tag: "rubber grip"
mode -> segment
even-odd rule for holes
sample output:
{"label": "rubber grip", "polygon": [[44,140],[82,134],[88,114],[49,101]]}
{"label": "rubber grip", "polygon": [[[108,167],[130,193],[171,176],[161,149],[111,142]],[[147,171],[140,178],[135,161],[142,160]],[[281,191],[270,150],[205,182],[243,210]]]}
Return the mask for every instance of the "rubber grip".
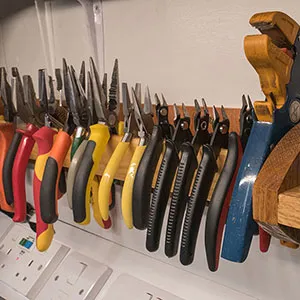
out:
{"label": "rubber grip", "polygon": [[265,231],[264,230],[264,229],[259,226],[259,243],[260,251],[264,253],[266,253],[268,250],[270,245],[271,239],[271,235]]}
{"label": "rubber grip", "polygon": [[48,157],[53,144],[54,137],[57,132],[49,127],[44,126],[37,131],[33,136],[33,138],[37,144],[38,150],[38,155],[35,163],[34,172],[33,189],[34,203],[36,218],[36,248],[40,251],[46,251],[51,244],[54,234],[53,225],[44,223],[41,217],[40,202],[40,191],[42,179],[46,163]]}
{"label": "rubber grip", "polygon": [[[12,123],[0,123],[0,143],[1,147],[0,156],[0,170],[5,170],[4,169],[4,165],[6,157],[6,155],[10,147],[14,134],[14,127]],[[3,175],[3,171],[1,171],[0,174],[0,208],[4,211],[9,212],[13,212],[13,207],[7,203],[5,195],[5,190],[3,181],[4,179],[7,175],[5,172]]]}
{"label": "rubber grip", "polygon": [[223,235],[223,231],[226,221],[230,202],[236,177],[242,157],[242,146],[238,136],[235,132],[229,133],[228,142],[228,150],[224,166],[216,184],[209,204],[206,221],[205,230],[205,242],[206,256],[209,269],[214,272],[218,269],[221,245]]}
{"label": "rubber grip", "polygon": [[72,158],[68,172],[67,181],[67,194],[68,204],[71,209],[72,209],[72,202],[73,188],[74,184],[75,176],[77,172],[82,159],[82,157],[88,142],[88,140],[83,140],[82,142],[76,151]]}
{"label": "rubber grip", "polygon": [[198,234],[203,213],[208,196],[211,185],[215,174],[217,170],[217,165],[215,157],[212,149],[209,144],[203,146],[202,158],[199,167],[198,167],[195,179],[190,198],[188,202],[187,209],[184,222],[182,234],[180,256],[180,262],[184,265],[188,265],[193,262],[197,240]]}
{"label": "rubber grip", "polygon": [[85,136],[83,135],[79,137],[74,137],[73,140],[71,148],[71,160],[72,160],[74,155],[82,142],[84,140]]}
{"label": "rubber grip", "polygon": [[133,187],[136,174],[138,166],[145,150],[147,146],[138,146],[135,150],[128,169],[125,179],[122,191],[122,197],[121,201],[122,209],[122,214],[124,222],[127,227],[127,228],[132,229],[133,227],[132,206],[132,199]]}
{"label": "rubber grip", "polygon": [[7,204],[12,205],[13,205],[14,201],[13,191],[12,180],[12,171],[15,158],[20,143],[22,138],[22,133],[16,131],[13,137],[5,158],[3,166],[2,174],[3,180],[3,185]]}
{"label": "rubber grip", "polygon": [[178,166],[177,172],[174,184],[173,192],[171,200],[167,225],[165,243],[165,252],[166,256],[171,257],[175,256],[177,254],[182,224],[190,189],[195,171],[198,165],[197,158],[193,147],[190,142],[184,142],[181,147],[181,158],[180,162]]}
{"label": "rubber grip", "polygon": [[41,216],[43,221],[48,224],[51,224],[57,221],[58,217],[57,199],[58,189],[58,185],[64,161],[70,146],[71,142],[71,138],[65,131],[60,131],[57,136],[49,154],[44,171],[42,178],[41,188],[40,193],[40,200]]}
{"label": "rubber grip", "polygon": [[110,133],[108,127],[103,124],[98,124],[90,126],[90,131],[91,131],[88,143],[85,149],[80,165],[76,174],[73,189],[72,205],[73,209],[73,215],[74,221],[82,225],[89,224],[90,220],[90,210],[89,206],[90,198],[90,193],[92,186],[92,182],[98,168],[100,161],[110,137]]}
{"label": "rubber grip", "polygon": [[99,194],[98,200],[99,208],[103,219],[108,221],[109,215],[109,209],[110,195],[113,182],[116,173],[124,156],[128,149],[130,144],[129,142],[120,142],[115,149],[104,171],[100,182],[98,196]]}
{"label": "rubber grip", "polygon": [[29,160],[31,152],[35,143],[35,142],[32,136],[38,129],[38,128],[31,124],[26,124],[26,130],[16,129],[22,134],[22,138],[19,145],[15,158],[12,171],[12,183],[14,199],[14,213],[13,222],[25,222],[27,214],[26,207],[26,199],[25,178],[26,170]]}
{"label": "rubber grip", "polygon": [[165,150],[158,174],[157,179],[153,193],[152,198],[151,204],[149,210],[148,224],[147,228],[146,245],[146,249],[151,252],[157,251],[159,247],[161,232],[166,209],[173,181],[179,161],[178,152],[175,145],[173,141],[168,138],[165,143]]}
{"label": "rubber grip", "polygon": [[136,229],[142,230],[147,228],[149,207],[151,195],[153,177],[163,148],[163,132],[161,126],[155,125],[152,133],[151,138],[145,150],[139,165],[137,171],[135,178],[133,187],[132,200],[133,224]]}
{"label": "rubber grip", "polygon": [[103,220],[99,207],[98,198],[99,184],[99,180],[98,176],[95,176],[92,183],[91,200],[92,207],[93,211],[93,216],[95,220],[101,227],[105,229],[109,229],[111,227],[112,223],[110,217],[109,217],[107,221]]}

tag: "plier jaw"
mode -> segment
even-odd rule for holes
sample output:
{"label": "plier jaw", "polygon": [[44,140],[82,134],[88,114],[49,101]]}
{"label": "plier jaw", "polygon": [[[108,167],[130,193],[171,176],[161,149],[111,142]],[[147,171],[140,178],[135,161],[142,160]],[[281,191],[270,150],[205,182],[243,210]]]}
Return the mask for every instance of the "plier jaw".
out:
{"label": "plier jaw", "polygon": [[240,136],[243,150],[244,149],[245,149],[251,130],[253,124],[253,120],[256,119],[254,109],[249,95],[246,97],[244,94],[242,97],[242,107],[240,111],[240,121],[239,119],[240,125]]}
{"label": "plier jaw", "polygon": [[223,106],[221,106],[222,120],[223,121],[220,121],[220,117],[218,112],[215,106],[213,106],[213,128],[214,130],[211,138],[210,145],[213,148],[216,159],[218,157],[222,148],[227,148],[228,146],[228,138],[230,122],[225,110]]}
{"label": "plier jaw", "polygon": [[4,118],[6,122],[13,122],[16,115],[16,109],[12,101],[12,97],[11,88],[7,80],[7,73],[5,68],[1,66],[0,71],[0,93],[2,101],[4,105]]}
{"label": "plier jaw", "polygon": [[164,137],[169,137],[170,139],[172,135],[171,128],[172,128],[169,123],[168,116],[168,106],[166,101],[163,95],[162,96],[162,104],[157,94],[155,94],[156,110],[156,112],[158,120],[158,125],[162,128]]}
{"label": "plier jaw", "polygon": [[209,130],[208,132],[209,120],[209,114],[206,103],[204,99],[202,99],[203,113],[202,115],[201,110],[201,108],[197,100],[195,99],[194,104],[195,102],[195,110],[196,112],[194,118],[194,126],[195,132],[194,136],[192,140],[192,144],[195,150],[195,153],[199,153],[198,152],[202,144],[203,145],[209,143],[210,137]]}

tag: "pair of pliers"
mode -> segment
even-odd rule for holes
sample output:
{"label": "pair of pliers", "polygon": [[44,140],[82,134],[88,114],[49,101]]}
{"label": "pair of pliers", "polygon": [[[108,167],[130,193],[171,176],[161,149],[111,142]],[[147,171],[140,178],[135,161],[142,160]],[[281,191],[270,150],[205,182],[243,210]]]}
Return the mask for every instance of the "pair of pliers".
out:
{"label": "pair of pliers", "polygon": [[89,206],[92,183],[100,161],[111,135],[118,132],[119,95],[119,77],[118,60],[115,60],[111,85],[109,91],[109,103],[108,101],[100,81],[99,75],[97,71],[93,60],[90,58],[91,89],[93,94],[95,110],[97,118],[97,124],[90,125],[90,133],[88,141],[83,153],[82,158],[75,177],[73,189],[72,204],[74,221],[82,225],[90,223],[90,210]]}
{"label": "pair of pliers", "polygon": [[160,156],[163,150],[163,143],[165,138],[171,138],[173,131],[173,126],[169,124],[168,115],[168,106],[164,97],[162,95],[162,104],[159,99],[156,93],[155,97],[156,103],[156,112],[158,120],[158,124],[154,125],[150,139],[145,150],[138,166],[133,186],[132,201],[133,224],[135,228],[141,230],[146,229],[148,222],[149,208],[151,196],[153,178]]}
{"label": "pair of pliers", "polygon": [[[73,210],[73,190],[75,178],[79,167],[82,160],[84,151],[88,142],[87,135],[90,125],[94,123],[94,102],[91,85],[91,76],[89,71],[88,73],[87,80],[87,84],[85,84],[85,70],[84,63],[82,63],[79,79],[74,84],[75,89],[74,98],[74,103],[71,104],[70,110],[75,117],[74,121],[77,127],[71,150],[71,162],[68,173],[67,184],[67,194],[69,207]],[[104,223],[100,213],[97,194],[98,196],[99,179],[97,175],[93,180],[92,187],[90,194],[90,197],[93,210],[94,218],[99,225],[104,228],[110,228],[110,221]]]}
{"label": "pair of pliers", "polygon": [[132,200],[133,188],[135,179],[137,172],[138,167],[148,143],[154,126],[150,93],[149,89],[147,86],[144,100],[144,104],[142,109],[141,98],[141,93],[140,89],[132,90],[133,110],[135,119],[138,127],[138,131],[139,143],[135,150],[129,165],[128,169],[123,186],[121,199],[122,205],[122,214],[125,225],[130,229],[134,228],[133,227],[133,213]]}
{"label": "pair of pliers", "polygon": [[162,226],[168,201],[171,191],[173,180],[180,160],[179,159],[181,145],[185,142],[191,142],[193,137],[190,128],[190,117],[184,104],[182,104],[183,117],[181,116],[178,107],[174,103],[175,119],[175,129],[171,138],[167,137],[165,140],[165,147],[158,173],[157,179],[155,185],[149,211],[149,215],[147,228],[146,245],[147,250],[152,252],[157,250],[159,247]]}
{"label": "pair of pliers", "polygon": [[[26,207],[25,175],[31,152],[35,143],[32,135],[37,131],[39,127],[43,126],[44,116],[43,109],[37,105],[34,87],[31,77],[28,75],[23,75],[23,84],[17,68],[12,68],[12,84],[13,92],[12,94],[15,99],[17,106],[17,117],[19,117],[23,123],[18,125],[14,138],[13,143],[11,144],[5,160],[4,169],[12,167],[12,172],[7,177],[11,174],[12,178],[6,179],[3,183],[8,184],[6,192],[11,196],[14,196],[12,200],[14,205],[14,213],[13,222],[25,222],[27,214]],[[23,128],[25,124],[27,128]]]}
{"label": "pair of pliers", "polygon": [[[55,98],[54,92],[53,81],[52,77],[47,75],[46,69],[40,69],[38,78],[39,82],[39,99],[41,107],[43,108],[45,113],[44,122],[44,126],[39,129],[38,131],[33,134],[33,138],[37,145],[38,151],[37,157],[35,162],[34,171],[33,187],[34,205],[36,217],[36,246],[39,251],[44,251],[48,249],[52,241],[54,233],[53,224],[47,224],[42,221],[40,203],[40,194],[42,178],[47,160],[57,134],[57,129],[63,126],[62,119],[57,120],[54,116],[58,104]],[[60,176],[59,193],[57,196],[58,200],[65,192],[65,180],[64,176]]]}
{"label": "pair of pliers", "polygon": [[217,271],[219,264],[220,253],[222,242],[223,232],[226,221],[233,190],[236,178],[240,165],[243,153],[243,149],[245,148],[252,128],[253,120],[255,117],[251,100],[249,95],[247,99],[243,94],[242,101],[242,107],[240,111],[240,131],[239,136],[234,132],[230,132],[228,139],[228,150],[225,163],[214,189],[212,196],[209,203],[205,227],[205,247],[208,266],[211,272]]}
{"label": "pair of pliers", "polygon": [[192,141],[183,142],[180,148],[181,158],[178,165],[176,176],[174,182],[173,192],[171,196],[171,200],[167,224],[165,244],[165,252],[166,256],[171,257],[175,256],[178,252],[178,248],[183,219],[189,197],[189,194],[195,172],[198,166],[197,156],[201,146],[210,142],[210,134],[208,130],[209,126],[209,112],[205,100],[202,98],[203,113],[201,113],[201,108],[197,100],[195,100],[195,106],[194,125],[195,133]]}
{"label": "pair of pliers", "polygon": [[[128,150],[132,139],[137,136],[138,126],[134,114],[133,106],[130,100],[130,98],[127,84],[122,82],[123,116],[124,114],[124,134],[121,140],[118,144],[113,153],[108,163],[107,164],[100,182],[99,189],[99,198],[98,200],[99,204],[100,212],[104,220],[107,221],[109,217],[109,209],[110,195],[113,182],[116,173],[124,156]],[[136,91],[131,91],[134,93],[140,94],[141,88],[140,84],[136,84]]]}
{"label": "pair of pliers", "polygon": [[[71,137],[75,130],[76,126],[74,122],[72,113],[68,112],[62,129],[58,133],[47,158],[43,174],[41,175],[42,181],[40,191],[40,199],[41,219],[47,224],[52,224],[56,222],[58,218],[58,207],[57,203],[59,192],[59,184],[64,161],[71,145],[72,139]],[[63,60],[63,78],[64,92],[67,104],[70,109],[71,101],[74,102],[74,93],[78,92],[75,85],[76,80],[75,75],[64,59]]]}
{"label": "pair of pliers", "polygon": [[7,80],[7,73],[5,68],[1,66],[0,71],[0,92],[1,100],[3,104],[4,108],[4,118],[5,122],[0,122],[0,141],[1,145],[0,160],[0,169],[2,170],[0,173],[0,208],[4,211],[13,212],[13,208],[12,203],[7,203],[5,192],[5,188],[3,183],[3,179],[8,175],[4,170],[3,165],[4,167],[4,161],[13,138],[14,132],[14,122],[16,114],[16,110],[14,105],[12,101],[12,96],[11,87]]}
{"label": "pair of pliers", "polygon": [[222,116],[223,120],[221,122],[218,112],[213,105],[213,115],[214,121],[213,126],[214,130],[209,144],[202,145],[202,157],[199,165],[197,169],[189,200],[188,200],[181,238],[180,260],[183,265],[188,265],[193,263],[198,234],[204,209],[207,201],[209,192],[212,185],[213,179],[218,169],[217,160],[222,149],[228,149],[229,135],[229,130],[230,122],[223,106],[221,108]]}
{"label": "pair of pliers", "polygon": [[262,35],[245,36],[244,45],[246,56],[259,75],[262,89],[266,97],[266,101],[256,101],[254,106],[257,118],[254,122],[244,154],[235,185],[228,215],[222,251],[222,257],[228,260],[236,262],[242,262],[247,258],[253,235],[257,230],[257,224],[253,219],[252,197],[253,185],[264,162],[271,150],[286,132],[299,121],[290,114],[290,108],[294,102],[299,102],[300,89],[298,84],[300,79],[300,38],[299,25],[288,16],[280,12],[256,13],[250,20],[250,24],[260,30]]}

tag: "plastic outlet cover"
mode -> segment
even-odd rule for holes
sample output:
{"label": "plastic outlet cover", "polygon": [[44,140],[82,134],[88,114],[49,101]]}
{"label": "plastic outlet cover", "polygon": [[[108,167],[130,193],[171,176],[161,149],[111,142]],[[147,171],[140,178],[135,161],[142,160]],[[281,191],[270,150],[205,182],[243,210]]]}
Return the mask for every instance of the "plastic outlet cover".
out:
{"label": "plastic outlet cover", "polygon": [[126,274],[121,274],[117,279],[111,286],[106,294],[102,300],[184,300],[168,292],[158,288],[144,281],[138,279],[130,275]]}
{"label": "plastic outlet cover", "polygon": [[113,271],[108,267],[96,261],[77,252],[71,252],[64,260],[53,274],[41,291],[36,299],[43,300],[62,300],[66,299],[79,300],[93,300],[98,294]]}
{"label": "plastic outlet cover", "polygon": [[24,226],[15,224],[7,234],[0,242],[0,281],[1,281],[12,289],[30,299],[35,299],[36,296],[50,276],[65,256],[69,250],[69,248],[54,241],[49,249],[44,252],[39,252],[35,246],[35,233]]}

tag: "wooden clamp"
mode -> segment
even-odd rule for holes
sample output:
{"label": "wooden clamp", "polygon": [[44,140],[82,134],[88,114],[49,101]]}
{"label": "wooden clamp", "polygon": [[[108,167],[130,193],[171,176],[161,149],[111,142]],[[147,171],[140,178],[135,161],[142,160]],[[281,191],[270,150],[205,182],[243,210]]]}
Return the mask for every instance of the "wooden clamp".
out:
{"label": "wooden clamp", "polygon": [[272,235],[282,240],[289,242],[300,243],[300,155],[300,123],[294,127],[280,140],[266,160],[255,182],[253,192],[253,217],[264,229]]}

